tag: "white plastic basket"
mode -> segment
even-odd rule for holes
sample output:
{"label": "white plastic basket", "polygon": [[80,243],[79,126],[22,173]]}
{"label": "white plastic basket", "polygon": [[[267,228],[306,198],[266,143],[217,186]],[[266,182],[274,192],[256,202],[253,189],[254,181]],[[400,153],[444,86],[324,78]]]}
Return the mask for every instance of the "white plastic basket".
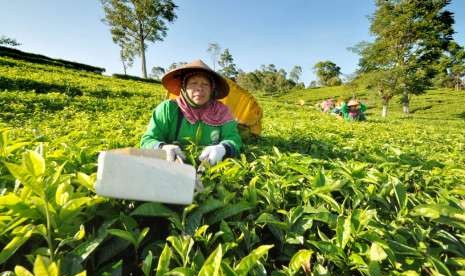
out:
{"label": "white plastic basket", "polygon": [[190,204],[193,199],[195,183],[196,183],[196,172],[194,166],[165,161],[165,152],[161,150],[146,150],[130,148],[100,152],[98,159],[98,165],[97,178],[95,186],[97,194],[104,196],[115,198],[167,203],[180,204]]}

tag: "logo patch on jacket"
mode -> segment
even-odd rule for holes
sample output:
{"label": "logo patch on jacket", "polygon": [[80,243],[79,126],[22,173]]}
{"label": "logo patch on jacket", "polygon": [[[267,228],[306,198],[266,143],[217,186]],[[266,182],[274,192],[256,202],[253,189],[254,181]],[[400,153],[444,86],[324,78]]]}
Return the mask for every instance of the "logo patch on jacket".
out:
{"label": "logo patch on jacket", "polygon": [[213,130],[210,135],[210,138],[212,142],[212,144],[218,144],[220,139],[220,134],[219,130]]}

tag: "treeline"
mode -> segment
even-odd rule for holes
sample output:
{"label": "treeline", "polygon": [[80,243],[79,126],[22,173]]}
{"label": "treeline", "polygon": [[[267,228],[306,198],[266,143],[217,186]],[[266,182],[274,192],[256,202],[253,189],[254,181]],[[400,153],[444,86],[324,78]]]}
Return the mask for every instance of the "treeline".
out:
{"label": "treeline", "polygon": [[[304,89],[305,85],[300,80],[302,73],[302,67],[297,65],[293,67],[289,73],[282,68],[278,69],[274,64],[263,65],[258,69],[251,72],[246,72],[236,66],[233,56],[228,48],[222,49],[218,43],[209,43],[207,51],[211,56],[211,60],[212,68],[225,77],[237,82],[240,86],[254,93],[261,93],[272,96],[286,93],[294,89]],[[149,76],[154,79],[159,80],[165,73],[178,67],[188,63],[180,60],[180,62],[174,62],[165,68],[159,66],[153,67]]]}
{"label": "treeline", "polygon": [[273,63],[268,65],[262,65],[261,68],[251,72],[247,72],[239,71],[236,78],[237,83],[244,88],[250,91],[259,91],[267,95],[278,95],[286,93],[293,89],[304,89],[305,87],[303,83],[299,82],[300,76],[302,71],[300,66],[295,66],[287,78],[287,72],[283,69],[277,69]]}

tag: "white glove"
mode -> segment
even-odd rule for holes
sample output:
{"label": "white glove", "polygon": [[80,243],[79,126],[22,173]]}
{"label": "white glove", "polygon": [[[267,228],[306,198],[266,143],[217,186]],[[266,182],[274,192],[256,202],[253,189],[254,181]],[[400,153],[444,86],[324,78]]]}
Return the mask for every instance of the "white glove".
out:
{"label": "white glove", "polygon": [[213,145],[205,147],[199,157],[200,162],[206,159],[207,159],[210,164],[214,165],[220,162],[223,158],[226,153],[226,150],[224,146],[220,144],[216,145]]}
{"label": "white glove", "polygon": [[176,161],[177,156],[183,160],[185,160],[185,155],[182,151],[180,147],[177,145],[169,144],[165,144],[160,148],[166,152],[166,160],[171,161]]}

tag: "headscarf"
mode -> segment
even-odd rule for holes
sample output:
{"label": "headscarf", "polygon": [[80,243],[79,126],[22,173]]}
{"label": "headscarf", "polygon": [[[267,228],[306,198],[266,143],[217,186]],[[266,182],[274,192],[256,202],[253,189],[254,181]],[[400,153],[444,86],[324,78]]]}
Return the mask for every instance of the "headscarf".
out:
{"label": "headscarf", "polygon": [[215,83],[212,78],[207,75],[207,77],[212,85],[212,94],[209,101],[203,105],[199,105],[195,104],[191,98],[189,97],[185,88],[186,86],[187,79],[195,75],[200,73],[195,72],[194,73],[190,73],[184,76],[181,90],[181,94],[176,100],[180,109],[187,121],[194,125],[199,120],[209,125],[214,126],[220,126],[234,119],[228,107],[222,103],[216,100]]}

